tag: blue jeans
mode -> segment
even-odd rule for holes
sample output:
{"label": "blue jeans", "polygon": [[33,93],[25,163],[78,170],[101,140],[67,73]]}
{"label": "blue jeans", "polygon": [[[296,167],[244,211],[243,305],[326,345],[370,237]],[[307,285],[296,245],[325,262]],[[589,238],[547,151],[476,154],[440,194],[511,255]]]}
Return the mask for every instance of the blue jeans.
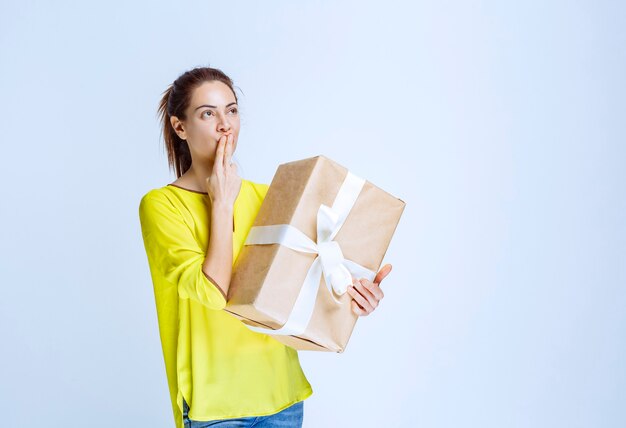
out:
{"label": "blue jeans", "polygon": [[189,407],[183,397],[183,416],[185,428],[200,428],[211,427],[234,428],[246,428],[250,427],[259,428],[301,428],[303,421],[303,401],[298,402],[277,413],[265,416],[257,416],[207,421],[197,421],[189,419],[188,415]]}

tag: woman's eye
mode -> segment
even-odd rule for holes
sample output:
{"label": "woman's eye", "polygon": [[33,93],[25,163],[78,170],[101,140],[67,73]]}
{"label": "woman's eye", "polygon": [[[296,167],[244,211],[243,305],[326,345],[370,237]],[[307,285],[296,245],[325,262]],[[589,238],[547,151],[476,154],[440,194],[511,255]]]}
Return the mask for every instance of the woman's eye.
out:
{"label": "woman's eye", "polygon": [[[236,114],[238,113],[238,109],[236,108],[234,108],[230,110],[231,113]],[[210,111],[207,111],[203,112],[203,115],[208,114],[212,114],[213,112],[209,110]]]}

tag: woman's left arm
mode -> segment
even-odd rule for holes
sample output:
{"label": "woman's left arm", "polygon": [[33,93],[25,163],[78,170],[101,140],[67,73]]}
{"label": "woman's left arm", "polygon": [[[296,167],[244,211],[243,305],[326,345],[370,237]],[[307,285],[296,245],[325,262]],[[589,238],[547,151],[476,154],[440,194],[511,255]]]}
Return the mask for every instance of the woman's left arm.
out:
{"label": "woman's left arm", "polygon": [[360,316],[366,316],[373,312],[378,305],[384,294],[380,288],[380,284],[384,278],[388,275],[392,267],[390,264],[386,264],[379,271],[373,281],[370,281],[364,278],[358,280],[353,277],[353,285],[348,287],[348,292],[352,297],[353,299],[351,303],[353,312]]}

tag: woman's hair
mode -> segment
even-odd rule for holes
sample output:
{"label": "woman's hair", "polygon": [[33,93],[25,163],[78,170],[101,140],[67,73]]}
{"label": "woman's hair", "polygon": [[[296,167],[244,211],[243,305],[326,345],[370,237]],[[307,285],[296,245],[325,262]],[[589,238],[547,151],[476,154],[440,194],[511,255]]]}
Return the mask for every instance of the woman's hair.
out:
{"label": "woman's hair", "polygon": [[232,91],[235,96],[235,100],[239,102],[233,88],[233,81],[219,69],[207,67],[197,67],[182,74],[164,91],[158,109],[158,114],[162,123],[162,130],[166,148],[170,170],[174,168],[177,178],[190,168],[192,161],[188,143],[177,135],[170,121],[171,116],[175,116],[182,120],[186,120],[185,112],[191,101],[193,91],[204,82],[211,81],[219,81],[227,85]]}

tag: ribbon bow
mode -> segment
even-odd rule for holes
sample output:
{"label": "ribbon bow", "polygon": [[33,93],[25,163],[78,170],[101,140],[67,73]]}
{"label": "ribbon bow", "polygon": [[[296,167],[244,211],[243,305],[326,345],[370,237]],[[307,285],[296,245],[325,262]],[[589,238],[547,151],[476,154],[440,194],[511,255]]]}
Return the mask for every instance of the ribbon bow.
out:
{"label": "ribbon bow", "polygon": [[333,240],[343,225],[365,182],[366,181],[348,172],[331,208],[321,203],[317,213],[317,242],[315,242],[298,229],[288,224],[252,227],[244,245],[267,244],[277,243],[298,251],[318,254],[308,271],[302,287],[287,321],[281,328],[276,330],[246,325],[251,330],[266,334],[299,335],[305,331],[312,315],[319,285],[322,275],[334,301],[339,303],[334,294],[343,295],[352,281],[352,275],[373,280],[376,273],[345,258],[338,243]]}

